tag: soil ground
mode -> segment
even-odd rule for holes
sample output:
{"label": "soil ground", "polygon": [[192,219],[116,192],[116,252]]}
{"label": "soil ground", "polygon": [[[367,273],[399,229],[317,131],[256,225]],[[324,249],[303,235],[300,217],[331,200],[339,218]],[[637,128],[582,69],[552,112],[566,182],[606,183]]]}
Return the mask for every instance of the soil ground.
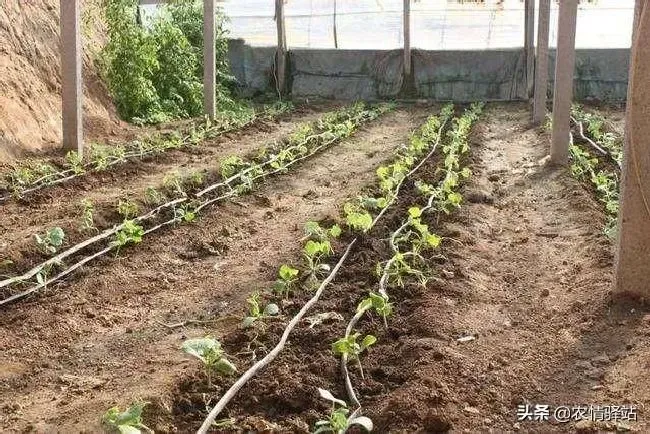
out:
{"label": "soil ground", "polygon": [[[472,179],[463,192],[467,201],[455,216],[428,222],[444,236],[443,259],[435,258],[437,277],[424,288],[415,284],[391,291],[397,309],[385,332],[378,321],[364,318],[359,331],[376,333],[380,341],[363,359],[366,379],[352,372],[366,413],[374,419],[378,432],[554,432],[617,427],[584,423],[516,422],[517,404],[630,404],[638,406],[639,421],[629,425],[640,432],[650,431],[643,407],[650,402],[649,354],[650,314],[637,303],[611,295],[613,243],[602,234],[605,217],[588,190],[561,170],[543,165],[549,137],[528,126],[528,108],[521,104],[490,104],[472,137]],[[279,264],[297,262],[303,223],[310,219],[329,220],[338,216],[340,205],[373,181],[374,171],[434,108],[403,108],[363,128],[356,136],[312,159],[289,174],[273,179],[255,194],[215,209],[196,223],[164,232],[120,257],[104,259],[61,287],[2,311],[0,324],[0,424],[3,431],[70,432],[98,432],[97,418],[109,407],[142,398],[151,401],[145,421],[158,432],[193,432],[205,416],[205,409],[229,384],[229,379],[209,390],[197,366],[177,349],[184,338],[209,334],[219,337],[240,369],[274,345],[284,325],[280,320],[268,322],[259,332],[238,330],[248,294],[270,287]],[[265,372],[242,389],[223,416],[234,417],[238,427],[304,432],[329,409],[317,396],[316,387],[326,388],[344,398],[337,361],[329,352],[329,344],[342,334],[342,320],[311,328],[301,325],[283,353]],[[375,283],[374,263],[385,256],[383,239],[415,197],[410,186],[395,211],[387,216],[385,225],[359,243],[347,266],[313,313],[335,311],[348,318],[363,294]],[[287,314],[296,311],[304,297],[281,306]],[[215,322],[168,327],[189,319]],[[435,176],[433,163],[423,168],[425,176]]]}

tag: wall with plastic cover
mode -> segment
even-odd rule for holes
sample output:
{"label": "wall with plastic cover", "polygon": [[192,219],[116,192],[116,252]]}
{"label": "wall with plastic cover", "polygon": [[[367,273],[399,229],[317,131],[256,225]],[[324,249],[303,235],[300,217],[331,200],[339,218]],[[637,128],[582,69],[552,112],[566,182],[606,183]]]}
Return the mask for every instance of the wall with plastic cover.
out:
{"label": "wall with plastic cover", "polygon": [[[413,49],[413,63],[416,98],[462,101],[493,100],[509,101],[526,99],[525,66],[523,49],[497,49],[493,50],[432,51]],[[362,99],[373,100],[399,97],[403,86],[403,59],[401,50],[372,50],[294,49],[289,52],[289,88],[293,98]],[[576,51],[575,96],[577,100],[595,99],[605,101],[622,101],[626,99],[629,49],[587,49]],[[233,73],[240,84],[243,93],[249,95],[274,92],[274,47],[252,47],[237,39],[230,42],[230,60]],[[549,92],[552,91],[555,52],[551,51]]]}

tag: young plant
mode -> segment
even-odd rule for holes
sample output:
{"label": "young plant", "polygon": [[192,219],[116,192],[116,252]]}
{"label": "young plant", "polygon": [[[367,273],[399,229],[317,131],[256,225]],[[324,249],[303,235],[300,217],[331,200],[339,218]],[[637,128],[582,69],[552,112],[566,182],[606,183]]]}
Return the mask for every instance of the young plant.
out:
{"label": "young plant", "polygon": [[139,207],[137,203],[127,198],[119,200],[117,208],[117,212],[122,216],[124,220],[128,220],[138,215],[139,211],[140,211]]}
{"label": "young plant", "polygon": [[97,231],[94,222],[94,206],[92,202],[88,199],[84,199],[80,202],[81,210],[81,231]]}
{"label": "young plant", "polygon": [[249,306],[249,314],[244,319],[242,324],[244,328],[250,327],[254,323],[259,320],[269,317],[276,316],[279,314],[279,308],[277,304],[271,303],[267,304],[263,309],[261,309],[260,300],[260,296],[259,292],[254,292],[246,301]]}
{"label": "young plant", "polygon": [[280,268],[278,273],[279,277],[276,281],[273,287],[274,292],[275,292],[282,297],[288,298],[290,293],[294,291],[297,285],[298,280],[299,270],[295,269],[288,265],[282,264]]}
{"label": "young plant", "polygon": [[165,196],[155,188],[150,186],[145,189],[145,200],[147,204],[152,205],[156,205],[160,204],[165,200]]}
{"label": "young plant", "polygon": [[367,211],[361,207],[350,202],[349,202],[344,205],[344,211],[346,218],[346,222],[349,227],[354,230],[364,232],[370,229],[372,225],[373,219],[371,215]]}
{"label": "young plant", "polygon": [[133,220],[128,220],[123,223],[123,227],[116,233],[116,237],[112,243],[112,245],[118,247],[118,254],[120,248],[128,244],[137,244],[141,242],[144,235],[143,227],[137,224]]}
{"label": "young plant", "polygon": [[35,234],[34,236],[36,244],[43,253],[48,255],[52,255],[56,253],[58,249],[62,244],[65,237],[65,234],[62,228],[58,227],[54,227],[47,230],[44,235]]}
{"label": "young plant", "polygon": [[357,361],[362,379],[364,376],[363,369],[360,361],[360,354],[371,346],[375,344],[378,339],[372,335],[366,335],[361,342],[356,342],[360,336],[358,332],[345,337],[344,337],[336,341],[332,344],[332,350],[335,355],[346,355],[349,361]]}
{"label": "young plant", "polygon": [[307,238],[317,241],[328,241],[333,238],[338,238],[341,234],[341,227],[335,224],[331,228],[327,229],[320,226],[318,222],[313,221],[309,221],[305,224],[305,228],[304,230]]}
{"label": "young plant", "polygon": [[65,157],[68,167],[72,170],[75,175],[79,175],[84,174],[86,170],[83,163],[83,158],[78,152],[74,151],[68,151]]}
{"label": "young plant", "polygon": [[354,426],[361,428],[366,432],[371,432],[374,427],[371,419],[364,416],[357,416],[357,411],[351,414],[345,401],[335,398],[332,393],[324,389],[318,388],[319,394],[322,398],[332,403],[332,408],[330,414],[327,419],[316,422],[313,434],[329,433],[338,434],[346,434],[348,430]]}
{"label": "young plant", "polygon": [[387,317],[393,313],[394,307],[393,303],[389,303],[388,296],[383,296],[380,294],[371,291],[368,297],[362,300],[359,304],[357,308],[357,312],[364,312],[369,310],[374,309],[377,314],[382,317],[385,327],[387,327]]}
{"label": "young plant", "polygon": [[178,220],[183,221],[187,223],[192,223],[197,219],[197,215],[195,209],[191,205],[187,204],[175,210],[175,215]]}
{"label": "young plant", "polygon": [[122,434],[141,434],[143,430],[147,432],[153,433],[154,431],[143,425],[142,414],[144,407],[149,403],[145,402],[138,402],[128,407],[125,411],[121,411],[119,407],[113,407],[106,411],[102,418],[102,424],[111,432]]}
{"label": "young plant", "polygon": [[330,266],[321,261],[332,253],[332,248],[329,240],[320,241],[308,240],[303,250],[303,255],[306,261],[307,267],[307,280],[312,284],[317,282],[319,276],[330,271]]}
{"label": "young plant", "polygon": [[240,157],[236,156],[230,156],[220,161],[220,170],[221,176],[224,180],[229,178],[238,172],[247,165]]}
{"label": "young plant", "polygon": [[212,374],[216,373],[220,375],[231,375],[237,372],[237,367],[227,359],[219,341],[216,340],[209,336],[202,338],[195,338],[186,340],[182,345],[182,349],[185,353],[197,358],[203,363],[209,388],[212,386]]}
{"label": "young plant", "polygon": [[186,194],[184,190],[183,184],[183,180],[178,172],[174,171],[166,175],[163,179],[163,187],[169,192],[175,195],[181,196],[185,196]]}

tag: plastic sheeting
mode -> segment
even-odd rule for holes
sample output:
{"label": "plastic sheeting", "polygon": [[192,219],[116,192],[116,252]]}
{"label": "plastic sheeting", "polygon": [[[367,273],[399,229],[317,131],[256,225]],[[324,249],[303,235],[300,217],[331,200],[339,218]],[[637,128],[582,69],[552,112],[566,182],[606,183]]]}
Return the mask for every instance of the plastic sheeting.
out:
{"label": "plastic sheeting", "polygon": [[[402,16],[403,0],[287,0],[285,9],[288,44],[290,48],[334,48],[351,49],[400,49],[403,44]],[[516,48],[524,45],[524,0],[412,0],[412,47],[426,50],[466,50]],[[634,0],[590,0],[580,4],[576,45],[580,48],[626,48],[630,47]],[[277,39],[274,18],[274,0],[223,0],[222,4],[230,20],[231,37],[244,39],[251,46],[275,46]],[[557,4],[553,5],[551,20],[551,46],[555,45],[557,21]]]}

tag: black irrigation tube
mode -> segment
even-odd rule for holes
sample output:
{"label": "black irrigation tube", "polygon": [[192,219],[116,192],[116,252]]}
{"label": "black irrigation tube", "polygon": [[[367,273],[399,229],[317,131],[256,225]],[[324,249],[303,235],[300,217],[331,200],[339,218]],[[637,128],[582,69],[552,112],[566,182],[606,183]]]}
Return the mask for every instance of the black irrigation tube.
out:
{"label": "black irrigation tube", "polygon": [[[60,263],[64,259],[84,249],[117,233],[125,226],[124,222],[100,234],[74,246],[33,268],[22,275],[0,281],[0,289],[8,287],[12,284],[22,282],[35,276],[47,267]],[[89,256],[70,266],[55,276],[27,289],[0,300],[0,307],[7,305],[32,294],[52,283],[56,282],[87,263],[104,255],[118,246],[111,244],[109,246]],[[278,154],[262,163],[250,167],[232,176],[226,180],[216,183],[196,194],[195,197],[199,197],[208,192],[220,187],[230,187],[228,192],[215,198],[206,199],[195,209],[195,213],[212,204],[239,194],[230,184],[256,168],[267,166],[278,160]],[[333,136],[332,138],[318,145],[308,153],[289,161],[284,166],[255,176],[249,181],[253,181],[283,172],[289,167],[314,155],[332,144],[345,138],[344,136]],[[183,197],[168,202],[130,221],[135,222],[143,222],[156,216],[166,209],[175,209],[179,205],[190,201],[190,197]],[[179,222],[180,218],[175,215],[170,219],[162,222],[155,226],[144,231],[143,236],[169,225]],[[329,130],[309,136],[299,143],[286,148],[285,150],[295,149],[300,147],[317,137],[323,137],[327,134],[334,134]],[[358,118],[357,128],[364,123],[375,119],[385,112],[380,111],[371,119]]]}
{"label": "black irrigation tube", "polygon": [[[17,192],[17,197],[22,198],[26,195],[43,189],[61,184],[89,173],[101,172],[115,165],[128,163],[130,161],[164,153],[170,149],[180,149],[188,146],[189,142],[192,138],[192,134],[187,134],[180,139],[181,145],[167,148],[153,148],[143,151],[130,150],[120,157],[113,156],[103,169],[96,169],[96,167],[92,162],[84,163],[82,172],[77,173],[72,169],[66,169],[59,172],[48,174],[41,177],[31,183],[31,187]],[[245,128],[267,117],[271,110],[266,110],[252,117],[244,123],[230,126],[222,130],[219,125],[212,125],[205,130],[205,135],[203,140],[210,139],[235,131]],[[8,193],[0,197],[0,203],[4,202],[15,196],[13,193]],[[134,141],[129,144],[136,148],[138,141]],[[43,181],[60,176],[52,181],[46,182]],[[209,135],[215,132],[216,130],[216,135]]]}

